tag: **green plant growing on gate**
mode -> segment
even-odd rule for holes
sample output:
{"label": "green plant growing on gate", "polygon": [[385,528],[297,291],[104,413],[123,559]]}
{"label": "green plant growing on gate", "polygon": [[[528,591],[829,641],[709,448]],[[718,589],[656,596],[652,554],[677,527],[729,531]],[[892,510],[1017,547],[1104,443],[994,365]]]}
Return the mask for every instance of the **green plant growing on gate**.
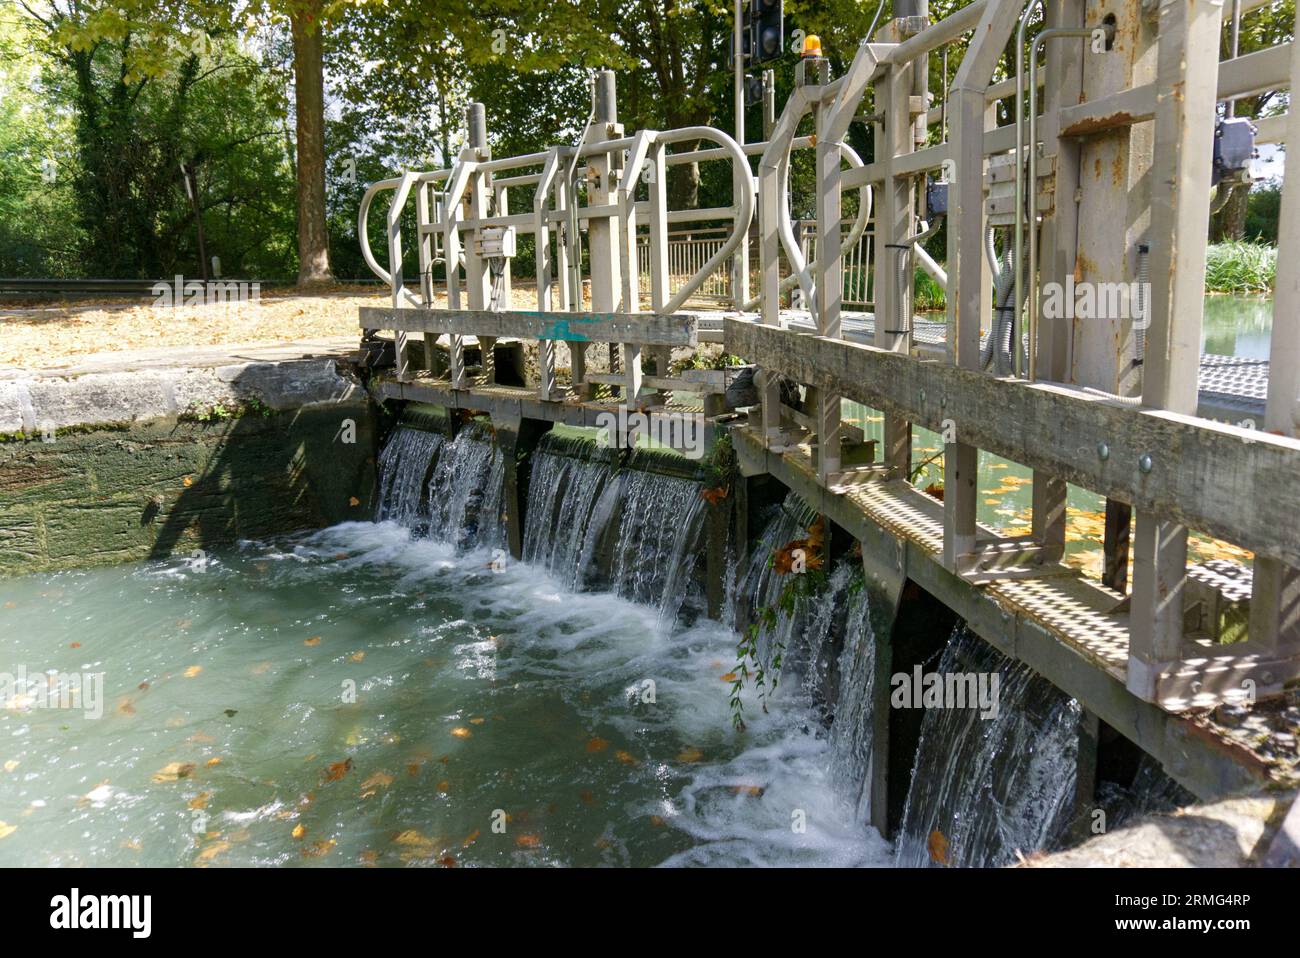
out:
{"label": "green plant growing on gate", "polygon": [[773,552],[768,561],[769,566],[776,574],[788,577],[776,599],[770,604],[755,610],[753,619],[742,635],[737,645],[737,663],[731,674],[730,706],[733,726],[737,731],[744,731],[742,691],[751,678],[762,709],[766,714],[768,697],[777,690],[785,651],[784,643],[776,643],[769,663],[764,663],[758,649],[758,641],[764,630],[775,628],[783,616],[792,616],[812,598],[824,591],[829,581],[823,560],[824,520],[819,517],[807,531],[807,538],[793,540]]}
{"label": "green plant growing on gate", "polygon": [[709,455],[702,464],[702,495],[708,501],[720,500],[726,497],[737,465],[737,456],[729,433],[723,431],[714,442]]}
{"label": "green plant growing on gate", "polygon": [[669,364],[669,375],[675,376],[686,370],[721,370],[732,367],[745,365],[744,360],[737,356],[723,352],[712,356],[706,355],[701,352],[694,352],[689,356],[673,361]]}

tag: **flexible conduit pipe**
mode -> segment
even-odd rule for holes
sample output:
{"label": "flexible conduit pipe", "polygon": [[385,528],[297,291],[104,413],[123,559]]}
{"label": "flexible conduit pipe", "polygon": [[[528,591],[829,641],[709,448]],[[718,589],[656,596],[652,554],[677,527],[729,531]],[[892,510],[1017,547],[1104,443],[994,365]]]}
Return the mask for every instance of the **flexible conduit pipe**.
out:
{"label": "flexible conduit pipe", "polygon": [[[857,216],[844,240],[844,245],[851,248],[859,242],[870,219],[873,206],[873,193],[870,184],[864,184],[859,191],[859,206]],[[860,157],[852,147],[840,142],[839,146],[842,157],[846,160],[851,168],[861,168],[864,164]],[[798,272],[793,272],[782,279],[779,289],[781,293],[789,292],[799,281]],[[761,296],[756,296],[743,304],[743,311],[751,311],[757,308],[761,301]],[[946,272],[943,276],[942,284],[946,291]],[[784,213],[788,219],[788,207]]]}

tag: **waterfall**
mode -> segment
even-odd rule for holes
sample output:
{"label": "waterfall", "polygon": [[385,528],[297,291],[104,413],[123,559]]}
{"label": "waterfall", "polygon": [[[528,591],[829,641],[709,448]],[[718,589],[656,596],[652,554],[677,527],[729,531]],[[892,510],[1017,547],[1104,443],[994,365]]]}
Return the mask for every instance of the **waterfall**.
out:
{"label": "waterfall", "polygon": [[573,589],[606,589],[636,602],[657,606],[664,620],[675,620],[690,593],[701,544],[705,508],[698,481],[649,470],[654,457],[633,455],[630,465],[621,468],[614,453],[587,440],[545,436],[534,453],[524,532],[524,559],[542,567]]}
{"label": "waterfall", "polygon": [[394,521],[410,529],[415,536],[427,536],[456,544],[459,548],[499,547],[505,539],[501,517],[504,469],[503,457],[485,431],[467,427],[450,443],[439,434],[409,425],[398,425],[379,456],[380,490],[377,519]]}
{"label": "waterfall", "polygon": [[524,560],[542,568],[576,591],[584,587],[583,574],[595,545],[587,535],[598,513],[606,514],[613,509],[614,497],[603,494],[616,486],[608,451],[591,442],[548,435],[543,438],[533,456],[524,534],[523,554]]}
{"label": "waterfall", "polygon": [[876,643],[869,616],[870,609],[868,591],[863,587],[850,596],[842,649],[838,663],[838,687],[833,721],[830,732],[832,781],[838,791],[853,804],[856,822],[868,822],[871,814],[869,782],[872,764],[873,730],[872,701],[875,683]]}
{"label": "waterfall", "polygon": [[486,431],[468,428],[461,430],[451,443],[443,445],[428,487],[429,535],[462,548],[499,547],[504,541],[504,527],[501,519],[504,467],[502,454]]}
{"label": "waterfall", "polygon": [[943,652],[936,671],[941,674],[964,672],[1001,674],[997,716],[986,721],[975,708],[930,708],[926,710],[897,844],[898,864],[920,868],[946,856],[950,865],[992,867],[1013,862],[1017,849],[1024,852],[1053,847],[1068,820],[1074,797],[1081,707],[1021,663],[1012,662],[959,625]]}
{"label": "waterfall", "polygon": [[421,515],[424,505],[423,488],[432,463],[442,444],[442,436],[421,429],[399,425],[386,444],[379,458],[380,494],[377,518],[381,520],[391,520],[413,529],[428,520]]}
{"label": "waterfall", "polygon": [[[761,535],[751,551],[745,575],[738,588],[740,598],[751,600],[744,618],[738,619],[737,624],[745,628],[758,610],[776,606],[788,580],[772,567],[772,554],[786,544],[805,535],[797,515],[803,502],[792,492],[783,504],[767,522]],[[793,615],[783,610],[778,612],[776,624],[772,627],[762,629],[759,636],[758,651],[765,668],[771,668],[777,652],[788,647],[802,618],[797,609]]]}
{"label": "waterfall", "polygon": [[[959,626],[932,667],[939,673],[999,674],[998,715],[985,721],[977,708],[926,709],[894,856],[900,866],[927,866],[938,856],[957,866],[996,866],[1014,860],[1015,852],[1050,848],[1060,840],[1073,804],[1081,709],[1077,703]],[[697,575],[706,511],[699,480],[682,476],[680,460],[616,453],[586,439],[545,435],[531,456],[523,545],[524,559],[575,591],[604,590],[659,609],[662,620],[673,623],[700,588]],[[825,570],[791,603],[785,589],[797,574],[776,571],[771,555],[793,540],[805,538],[816,514],[792,492],[770,517],[743,563],[729,543],[727,624],[743,629],[765,608],[777,611],[760,633],[757,655],[770,672],[781,659],[779,690],[799,707],[812,706],[811,734],[827,737],[830,782],[860,825],[870,821],[877,648],[858,559],[823,556]],[[399,426],[380,455],[381,497],[378,515],[463,548],[499,546],[505,539],[502,520],[503,456],[485,429],[463,428],[454,441],[410,426]]]}

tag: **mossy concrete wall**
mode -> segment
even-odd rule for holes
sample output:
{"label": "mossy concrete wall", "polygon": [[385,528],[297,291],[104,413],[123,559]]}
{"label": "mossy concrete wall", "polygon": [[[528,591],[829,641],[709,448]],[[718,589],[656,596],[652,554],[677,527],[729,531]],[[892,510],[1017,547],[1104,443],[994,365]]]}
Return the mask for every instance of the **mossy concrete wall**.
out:
{"label": "mossy concrete wall", "polygon": [[[379,409],[331,366],[279,363],[274,375],[243,375],[170,415],[116,418],[112,405],[89,411],[89,420],[32,434],[6,434],[0,442],[0,576],[168,556],[355,519],[367,519],[373,514]],[[66,404],[69,393],[85,389],[85,382],[47,380],[39,384],[55,403]],[[335,380],[328,394],[302,390],[303,381],[311,378]],[[125,378],[120,391],[139,403],[139,394]]]}

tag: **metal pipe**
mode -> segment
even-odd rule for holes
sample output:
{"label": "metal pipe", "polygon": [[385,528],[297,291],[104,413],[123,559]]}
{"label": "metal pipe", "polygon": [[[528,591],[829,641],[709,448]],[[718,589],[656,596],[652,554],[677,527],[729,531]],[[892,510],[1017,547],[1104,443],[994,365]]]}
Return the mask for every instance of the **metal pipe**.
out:
{"label": "metal pipe", "polygon": [[[1042,10],[1042,0],[1029,0],[1019,22],[1015,49],[1016,67],[1016,99],[1015,104],[1016,156],[1014,254],[1014,293],[1013,302],[1017,311],[1013,318],[1013,339],[1017,339],[1014,328],[1018,325],[1020,304],[1022,300],[1023,281],[1024,203],[1025,199],[1024,170],[1026,145],[1024,131],[1024,54],[1028,24],[1033,14]],[[1014,370],[1017,376],[1021,375],[1019,346],[1015,349]]]}
{"label": "metal pipe", "polygon": [[[1233,0],[1232,15],[1230,33],[1230,59],[1235,59],[1239,54],[1239,44],[1242,9],[1241,0]],[[1235,116],[1235,100],[1229,100],[1225,106],[1225,115],[1230,118]]]}

